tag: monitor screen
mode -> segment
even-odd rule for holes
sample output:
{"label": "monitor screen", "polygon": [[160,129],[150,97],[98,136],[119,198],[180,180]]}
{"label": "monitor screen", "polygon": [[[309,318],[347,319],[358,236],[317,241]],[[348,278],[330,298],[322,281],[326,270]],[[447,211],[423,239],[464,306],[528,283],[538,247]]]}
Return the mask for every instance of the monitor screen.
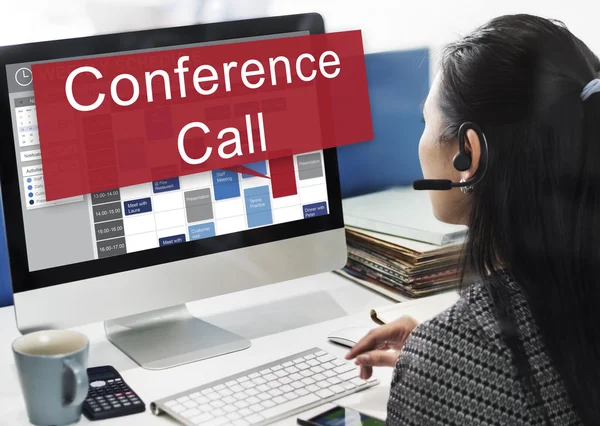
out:
{"label": "monitor screen", "polygon": [[[331,185],[327,175],[337,177],[337,171],[327,170],[327,163],[333,164],[330,150],[310,152],[279,159],[246,164],[247,168],[259,175],[225,170],[217,170],[147,182],[142,184],[46,202],[36,111],[35,89],[31,69],[32,64],[64,61],[86,57],[102,57],[268,38],[311,34],[308,30],[239,38],[219,39],[193,43],[167,44],[141,49],[126,49],[97,54],[71,56],[61,53],[59,58],[4,63],[16,169],[19,200],[25,256],[19,261],[29,279],[28,289],[171,261],[232,249],[332,228],[333,222],[311,222],[316,228],[298,223],[322,220],[330,214]],[[119,109],[107,114],[90,115],[94,124],[85,129],[65,129],[65,133],[82,130],[84,138],[94,138],[94,133],[111,132],[111,121],[119,119]],[[156,138],[162,124],[170,119],[161,108],[144,111],[148,139]]]}

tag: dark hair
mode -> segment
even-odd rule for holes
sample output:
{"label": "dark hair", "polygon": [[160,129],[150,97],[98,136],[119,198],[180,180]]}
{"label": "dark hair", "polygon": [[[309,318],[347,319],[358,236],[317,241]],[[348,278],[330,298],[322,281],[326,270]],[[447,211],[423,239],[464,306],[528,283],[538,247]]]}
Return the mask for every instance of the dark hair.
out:
{"label": "dark hair", "polygon": [[502,264],[522,290],[552,361],[562,379],[577,414],[585,424],[600,424],[600,294],[600,92],[583,101],[580,97],[584,86],[599,75],[600,63],[597,57],[561,23],[529,15],[510,15],[494,19],[459,41],[446,47],[441,63],[440,106],[444,121],[442,140],[456,142],[459,126],[466,121],[473,121],[481,127],[489,144],[488,167],[485,177],[473,188],[469,218],[469,237],[465,247],[465,268],[480,276],[490,275],[484,282],[492,298],[503,336],[511,351],[514,365],[527,390],[540,400],[539,393],[516,324],[507,286],[496,269]]}

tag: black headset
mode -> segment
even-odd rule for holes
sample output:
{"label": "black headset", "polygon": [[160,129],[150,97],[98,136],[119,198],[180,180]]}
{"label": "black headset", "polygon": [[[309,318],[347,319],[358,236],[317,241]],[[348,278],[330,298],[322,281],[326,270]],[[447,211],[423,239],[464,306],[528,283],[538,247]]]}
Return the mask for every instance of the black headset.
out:
{"label": "black headset", "polygon": [[478,170],[472,178],[463,182],[454,182],[450,180],[436,179],[429,179],[417,180],[412,183],[415,190],[449,190],[455,187],[463,187],[473,185],[479,182],[483,177],[487,169],[488,151],[488,147],[486,137],[479,127],[474,122],[465,122],[460,127],[458,133],[458,152],[453,159],[453,165],[455,169],[462,172],[468,170],[471,165],[471,156],[465,150],[466,136],[467,130],[472,130],[476,132],[481,142],[481,152],[480,163]]}

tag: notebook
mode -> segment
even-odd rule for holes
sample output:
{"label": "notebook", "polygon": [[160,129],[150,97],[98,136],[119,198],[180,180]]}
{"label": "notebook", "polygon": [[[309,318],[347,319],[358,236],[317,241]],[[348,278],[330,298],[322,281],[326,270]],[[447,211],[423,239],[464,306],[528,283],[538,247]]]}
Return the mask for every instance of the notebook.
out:
{"label": "notebook", "polygon": [[344,222],[348,226],[373,231],[402,238],[440,246],[463,241],[467,233],[467,227],[460,225],[453,225],[444,223],[435,218],[427,191],[417,191],[410,187],[396,187],[384,191],[343,199]]}
{"label": "notebook", "polygon": [[458,291],[449,291],[449,292],[438,294],[416,301],[411,301],[384,306],[377,308],[371,309],[370,314],[371,319],[376,323],[382,325],[390,323],[403,316],[408,315],[414,318],[419,322],[423,322],[428,320],[452,306],[459,298]]}

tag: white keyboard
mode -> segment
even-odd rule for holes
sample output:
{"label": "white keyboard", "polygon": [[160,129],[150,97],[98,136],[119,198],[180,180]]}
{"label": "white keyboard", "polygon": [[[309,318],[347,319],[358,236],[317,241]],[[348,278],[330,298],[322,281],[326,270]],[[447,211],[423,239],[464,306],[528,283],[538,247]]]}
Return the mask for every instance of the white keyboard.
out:
{"label": "white keyboard", "polygon": [[187,390],[151,403],[150,407],[154,415],[166,414],[185,425],[219,426],[224,425],[242,426],[255,425],[259,426],[271,423],[378,384],[378,379],[372,378],[366,381],[359,378],[359,369],[354,363],[334,356],[318,348],[314,348],[208,384]]}

